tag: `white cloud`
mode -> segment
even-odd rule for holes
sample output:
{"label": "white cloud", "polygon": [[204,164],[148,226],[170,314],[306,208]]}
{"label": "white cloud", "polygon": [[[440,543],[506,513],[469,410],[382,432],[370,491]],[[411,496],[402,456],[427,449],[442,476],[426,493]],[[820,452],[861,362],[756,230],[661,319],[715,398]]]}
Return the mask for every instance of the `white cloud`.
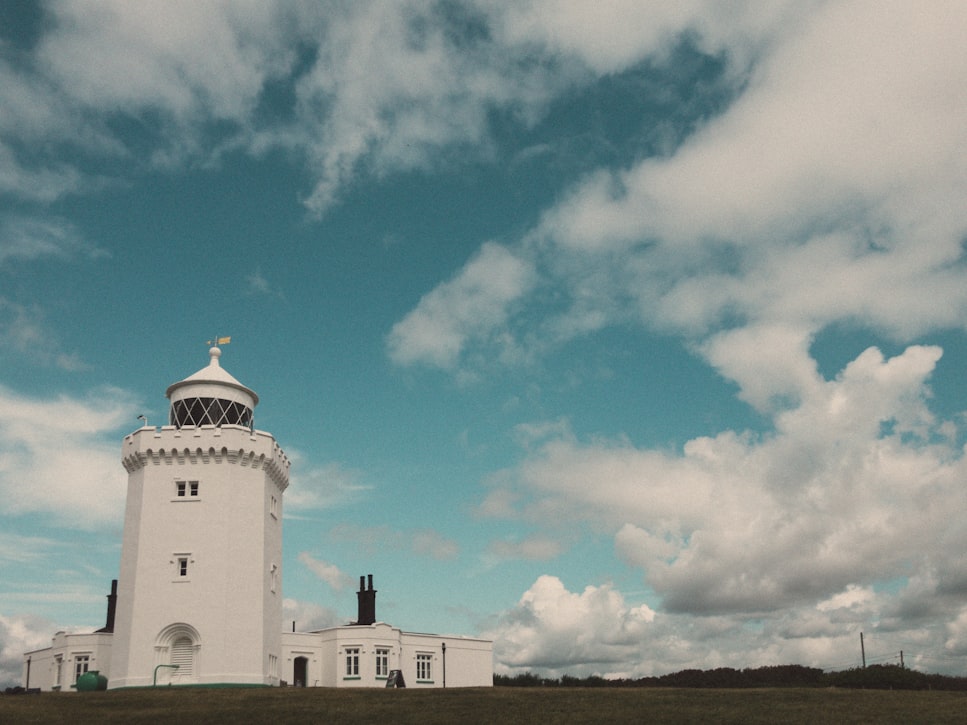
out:
{"label": "white cloud", "polygon": [[[568,4],[543,25],[536,22],[547,5],[536,1],[506,15],[520,20],[517,32],[551,48],[580,55],[593,67],[613,69],[649,53],[660,53],[661,37],[673,37],[675,29],[691,28],[702,48],[724,50],[726,61],[739,68],[750,63],[743,87],[731,104],[666,156],[647,158],[626,169],[600,169],[570,190],[511,251],[538,274],[507,315],[483,320],[448,337],[423,330],[436,346],[433,355],[395,355],[397,362],[422,361],[453,368],[461,351],[479,343],[500,356],[509,337],[518,344],[516,360],[534,350],[637,317],[646,327],[685,337],[723,373],[741,384],[743,397],[762,410],[812,384],[815,365],[804,352],[814,335],[838,321],[870,327],[895,339],[908,341],[938,328],[961,326],[967,309],[967,269],[962,262],[967,213],[961,201],[967,193],[967,91],[960,80],[967,72],[967,51],[953,30],[967,21],[961,3],[943,3],[926,8],[902,3],[886,14],[879,3],[859,1],[781,7],[764,16],[749,5],[722,11],[697,3],[673,11],[643,10],[657,15],[655,24],[638,39],[624,27],[611,47],[600,40],[609,26],[634,11],[590,13]],[[424,298],[464,299],[446,281]],[[535,291],[553,290],[558,310],[549,312]],[[399,325],[431,320],[419,306]],[[750,355],[747,344],[778,342]],[[731,18],[721,27],[712,22],[719,12]],[[531,324],[536,309],[543,310],[540,323]]]}
{"label": "white cloud", "polygon": [[0,688],[25,684],[23,680],[24,653],[51,645],[51,634],[56,630],[51,622],[37,617],[27,616],[6,616],[0,613]]}
{"label": "white cloud", "polygon": [[495,638],[495,656],[498,672],[507,673],[519,669],[537,668],[553,673],[589,674],[623,667],[636,656],[647,630],[655,615],[647,606],[628,607],[621,594],[610,585],[588,586],[579,594],[567,590],[559,578],[544,574],[525,592],[515,607],[501,614],[494,628],[482,636]]}
{"label": "white cloud", "polygon": [[426,529],[412,532],[412,549],[415,554],[432,558],[440,561],[455,559],[459,553],[459,546],[456,541],[447,538],[435,530]]}
{"label": "white cloud", "polygon": [[293,621],[296,630],[301,632],[312,631],[345,624],[345,620],[338,615],[335,611],[318,605],[289,598],[284,598],[283,603],[283,631],[291,631]]}
{"label": "white cloud", "polygon": [[94,257],[104,256],[106,252],[87,243],[71,222],[57,218],[43,218],[9,215],[0,215],[0,265],[9,264],[8,260],[29,260],[47,257],[51,257],[64,259],[84,254]]}
{"label": "white cloud", "polygon": [[308,511],[329,509],[350,503],[371,489],[370,485],[360,482],[361,473],[347,468],[338,463],[330,463],[322,465],[313,465],[299,449],[289,448],[286,453],[291,463],[290,487],[286,491],[284,502],[285,508],[284,515],[294,514],[300,515]]}
{"label": "white cloud", "polygon": [[347,587],[352,586],[353,578],[341,570],[335,565],[328,562],[316,559],[307,552],[301,552],[298,556],[298,560],[304,565],[316,576],[327,584],[336,591],[340,591]]}
{"label": "white cloud", "polygon": [[500,245],[488,242],[471,262],[452,280],[438,287],[422,299],[415,309],[393,327],[389,337],[390,355],[400,364],[425,362],[443,367],[454,367],[469,339],[479,335],[489,335],[508,318],[512,306],[533,284],[532,270],[527,263]]}
{"label": "white cloud", "polygon": [[8,515],[20,515],[33,512],[49,514],[69,527],[86,528],[121,520],[126,478],[118,459],[117,438],[126,421],[135,422],[136,403],[130,395],[118,389],[106,388],[95,391],[83,399],[62,395],[55,398],[39,399],[30,398],[0,387],[0,407],[5,413],[0,419],[0,488]]}
{"label": "white cloud", "polygon": [[630,606],[625,595],[610,585],[584,587],[584,591],[569,591],[555,575],[541,575],[514,606],[500,613],[484,635],[495,640],[495,670],[502,675],[533,671],[552,677],[597,675],[612,678],[635,678],[665,674],[686,669],[743,668],[795,664],[830,670],[861,666],[859,635],[864,632],[868,662],[899,664],[901,649],[907,665],[931,672],[959,673],[965,619],[961,604],[943,611],[948,626],[924,626],[919,620],[900,627],[883,626],[879,617],[889,607],[890,597],[866,587],[849,587],[818,605],[795,606],[750,618],[743,614],[697,615],[654,611],[648,605]]}
{"label": "white cloud", "polygon": [[29,359],[35,364],[43,366],[52,366],[69,371],[84,369],[85,365],[78,355],[64,350],[57,335],[46,323],[42,309],[35,305],[23,305],[0,296],[0,339],[4,352],[14,352]]}
{"label": "white cloud", "polygon": [[938,348],[914,347],[887,361],[874,347],[862,354],[833,381],[817,381],[802,390],[802,402],[776,413],[774,433],[758,436],[728,432],[689,441],[680,454],[636,448],[625,441],[582,443],[569,436],[547,440],[517,467],[495,478],[493,491],[503,508],[483,502],[485,513],[513,512],[542,527],[583,521],[613,531],[618,556],[641,571],[668,611],[698,614],[761,613],[825,602],[851,586],[864,587],[913,575],[917,567],[931,567],[940,582],[963,574],[947,553],[967,544],[957,516],[965,467],[961,452],[935,435],[940,426],[925,406],[926,380],[940,355]]}

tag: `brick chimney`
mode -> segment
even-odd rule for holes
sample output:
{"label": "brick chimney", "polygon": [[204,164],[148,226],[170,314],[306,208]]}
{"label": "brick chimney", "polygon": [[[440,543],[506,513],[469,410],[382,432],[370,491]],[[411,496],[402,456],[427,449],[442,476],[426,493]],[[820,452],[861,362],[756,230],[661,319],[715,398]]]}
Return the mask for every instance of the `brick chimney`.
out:
{"label": "brick chimney", "polygon": [[118,580],[112,580],[111,593],[107,596],[108,602],[106,619],[106,623],[104,627],[95,631],[103,633],[113,633],[114,629],[115,618],[117,603],[117,592]]}
{"label": "brick chimney", "polygon": [[368,574],[368,589],[365,585],[365,577],[360,575],[360,587],[357,593],[358,601],[358,616],[355,624],[360,625],[367,625],[372,624],[376,621],[375,606],[376,591],[373,587],[373,574]]}

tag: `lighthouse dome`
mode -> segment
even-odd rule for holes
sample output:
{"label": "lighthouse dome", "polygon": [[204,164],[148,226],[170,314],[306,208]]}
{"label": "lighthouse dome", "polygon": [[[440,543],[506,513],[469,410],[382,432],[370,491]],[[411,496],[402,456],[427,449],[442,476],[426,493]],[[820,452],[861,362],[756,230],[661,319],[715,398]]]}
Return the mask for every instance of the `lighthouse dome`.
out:
{"label": "lighthouse dome", "polygon": [[254,420],[254,408],[259,401],[256,393],[243,385],[219,365],[221,350],[217,346],[209,349],[210,360],[209,365],[181,381],[171,384],[165,393],[170,401],[169,423],[178,427],[209,425],[240,425],[252,428]]}

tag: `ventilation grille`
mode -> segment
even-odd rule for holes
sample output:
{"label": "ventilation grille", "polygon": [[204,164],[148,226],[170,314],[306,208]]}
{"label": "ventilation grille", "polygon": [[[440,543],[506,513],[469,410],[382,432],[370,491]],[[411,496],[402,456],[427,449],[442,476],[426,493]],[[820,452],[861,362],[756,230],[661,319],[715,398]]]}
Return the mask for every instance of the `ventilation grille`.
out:
{"label": "ventilation grille", "polygon": [[183,678],[192,676],[193,656],[194,650],[192,641],[186,637],[179,637],[173,644],[171,650],[171,664],[179,666],[175,673],[176,678]]}

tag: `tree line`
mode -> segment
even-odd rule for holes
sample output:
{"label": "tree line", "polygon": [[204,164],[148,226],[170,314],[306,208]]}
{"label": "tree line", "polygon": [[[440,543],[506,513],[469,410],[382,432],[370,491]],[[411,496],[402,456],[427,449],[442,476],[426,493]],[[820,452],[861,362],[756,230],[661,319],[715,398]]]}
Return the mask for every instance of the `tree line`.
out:
{"label": "tree line", "polygon": [[512,676],[495,674],[493,685],[511,687],[649,687],[716,688],[807,687],[833,687],[871,689],[946,690],[967,691],[967,678],[925,673],[894,665],[876,665],[826,673],[821,669],[797,665],[779,665],[745,669],[719,668],[708,670],[688,669],[669,674],[632,679],[607,679],[596,675],[580,678],[565,674],[559,678],[548,678],[529,672]]}

